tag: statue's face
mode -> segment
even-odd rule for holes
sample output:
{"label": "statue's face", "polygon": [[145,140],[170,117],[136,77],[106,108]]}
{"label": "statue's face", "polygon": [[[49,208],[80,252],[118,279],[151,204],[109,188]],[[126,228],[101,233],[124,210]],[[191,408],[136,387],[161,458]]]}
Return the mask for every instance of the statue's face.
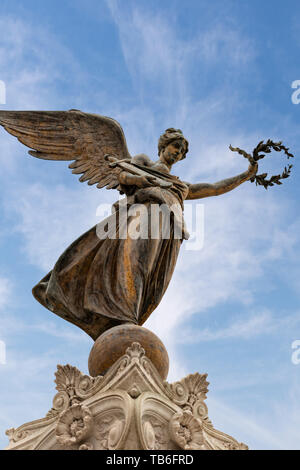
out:
{"label": "statue's face", "polygon": [[183,140],[179,139],[174,141],[167,145],[163,151],[163,157],[166,162],[172,165],[182,159],[183,156],[185,151],[185,144]]}

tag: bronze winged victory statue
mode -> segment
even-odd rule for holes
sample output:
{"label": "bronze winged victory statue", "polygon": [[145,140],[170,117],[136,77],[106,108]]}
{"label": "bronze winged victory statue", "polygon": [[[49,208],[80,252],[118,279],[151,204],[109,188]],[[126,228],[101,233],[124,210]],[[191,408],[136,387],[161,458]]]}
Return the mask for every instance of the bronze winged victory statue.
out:
{"label": "bronze winged victory statue", "polygon": [[[116,189],[125,196],[127,210],[134,204],[141,204],[150,218],[152,203],[177,208],[177,213],[171,217],[169,237],[163,237],[161,228],[158,237],[133,238],[129,236],[119,237],[122,221],[117,217],[116,236],[98,237],[96,225],[72,243],[60,257],[54,267],[33,289],[33,296],[47,309],[81,328],[95,340],[105,331],[114,326],[126,323],[142,325],[160,302],[170,282],[183,239],[188,237],[184,225],[180,237],[174,237],[177,222],[183,214],[184,200],[197,199],[224,194],[255,176],[258,164],[252,160],[247,171],[231,178],[212,184],[201,183],[195,184],[186,183],[171,174],[173,165],[186,157],[188,150],[188,142],[179,129],[169,128],[159,137],[158,150],[159,159],[155,162],[143,154],[131,157],[128,151],[124,134],[119,123],[110,118],[94,114],[89,114],[76,110],[64,111],[0,111],[0,125],[30,149],[30,155],[45,160],[60,160],[73,161],[69,166],[74,174],[82,174],[79,180],[99,188]],[[127,234],[138,216],[127,211]],[[113,217],[119,216],[121,202],[113,205]]]}

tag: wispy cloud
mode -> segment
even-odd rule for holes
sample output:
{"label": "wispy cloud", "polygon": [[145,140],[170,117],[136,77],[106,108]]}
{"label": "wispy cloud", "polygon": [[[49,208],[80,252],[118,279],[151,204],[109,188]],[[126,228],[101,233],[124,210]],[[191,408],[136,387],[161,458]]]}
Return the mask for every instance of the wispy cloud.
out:
{"label": "wispy cloud", "polygon": [[[290,440],[290,435],[283,438],[280,432],[278,433],[270,430],[269,423],[259,425],[255,419],[251,418],[251,414],[247,414],[239,410],[233,406],[230,406],[218,400],[209,399],[209,408],[211,412],[210,416],[216,428],[221,430],[231,435],[249,445],[253,449],[289,449],[297,444]],[[280,426],[281,422],[276,422],[277,426]],[[213,416],[217,417],[214,420]]]}
{"label": "wispy cloud", "polygon": [[200,58],[202,57],[209,63],[216,63],[222,60],[229,62],[233,66],[240,69],[254,60],[256,56],[254,41],[245,35],[238,25],[231,23],[232,24],[227,26],[225,22],[221,23],[216,22],[213,27],[209,26],[206,30],[199,34],[197,48]]}
{"label": "wispy cloud", "polygon": [[[157,329],[171,331],[180,321],[192,314],[202,314],[208,310],[228,301],[239,302],[243,305],[254,303],[256,294],[260,291],[259,284],[254,281],[263,277],[269,263],[286,259],[293,260],[294,252],[282,251],[278,249],[278,239],[284,239],[287,232],[284,217],[288,211],[286,203],[279,203],[271,196],[263,205],[257,193],[251,192],[251,188],[240,188],[228,199],[217,198],[205,203],[205,240],[203,250],[196,252],[182,251],[173,280],[161,305],[154,314],[157,318]],[[292,224],[288,228],[290,240],[296,236],[297,227]],[[166,323],[160,324],[158,316],[167,318]],[[272,289],[272,279],[269,279],[269,289]],[[167,307],[172,304],[175,298],[173,309]],[[253,229],[253,227],[260,227],[259,231]],[[281,214],[281,219],[275,215]]]}
{"label": "wispy cloud", "polygon": [[[5,204],[6,212],[12,225],[12,229],[21,235],[23,240],[23,250],[31,263],[43,270],[49,270],[62,252],[66,249],[69,244],[94,225],[100,221],[96,216],[96,211],[99,203],[111,202],[117,200],[116,194],[105,192],[100,198],[99,191],[89,187],[71,188],[55,185],[51,187],[37,183],[30,185],[22,185],[18,190],[23,196],[16,198],[11,192]],[[79,185],[74,177],[74,186]],[[65,168],[61,171],[71,171]]]}
{"label": "wispy cloud", "polygon": [[[143,5],[132,3],[125,5],[117,0],[111,0],[106,2],[117,26],[120,37],[120,42],[128,71],[132,78],[135,90],[139,97],[140,104],[147,106],[154,103],[162,110],[163,116],[158,115],[156,120],[172,119],[175,124],[183,126],[194,116],[194,101],[189,91],[193,82],[198,81],[199,93],[201,97],[201,88],[207,89],[205,81],[212,66],[224,64],[224,80],[228,71],[238,73],[255,58],[255,50],[251,39],[247,38],[239,26],[231,21],[226,24],[216,21],[204,28],[202,24],[193,37],[186,39],[178,34],[176,23],[177,18],[169,11],[165,15],[160,11],[154,12]],[[212,82],[211,84],[216,100],[221,94],[221,90],[215,90]],[[225,82],[220,88],[224,88]]]}
{"label": "wispy cloud", "polygon": [[242,318],[232,322],[231,324],[224,328],[220,329],[216,328],[215,330],[205,328],[196,332],[188,329],[183,329],[180,337],[179,342],[185,344],[234,339],[252,339],[257,336],[262,335],[266,336],[270,334],[289,329],[293,331],[300,325],[300,313],[277,318],[268,310],[265,310],[258,313],[256,312],[247,318]]}
{"label": "wispy cloud", "polygon": [[2,38],[0,48],[0,59],[1,79],[5,81],[7,90],[7,107],[19,109],[36,109],[50,106],[56,91],[57,83],[62,83],[68,78],[61,73],[64,68],[68,70],[68,75],[73,69],[73,80],[77,79],[79,72],[78,66],[68,49],[58,42],[54,35],[40,27],[25,23],[21,19],[10,16],[0,16],[0,28],[2,32]]}

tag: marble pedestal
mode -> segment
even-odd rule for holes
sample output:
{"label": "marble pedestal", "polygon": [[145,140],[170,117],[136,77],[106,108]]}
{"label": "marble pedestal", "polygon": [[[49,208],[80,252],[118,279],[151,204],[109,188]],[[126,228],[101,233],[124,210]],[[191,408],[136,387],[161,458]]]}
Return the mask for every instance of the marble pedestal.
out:
{"label": "marble pedestal", "polygon": [[175,383],[169,383],[163,379],[138,342],[133,342],[103,376],[92,377],[81,373],[77,368],[70,365],[58,366],[56,374],[56,388],[58,392],[53,399],[53,406],[45,418],[24,424],[18,428],[8,430],[7,434],[10,440],[7,450],[117,450],[122,449],[165,450],[244,450],[248,447],[232,437],[214,428],[208,417],[208,412],[205,400],[208,389],[207,374],[192,374]]}

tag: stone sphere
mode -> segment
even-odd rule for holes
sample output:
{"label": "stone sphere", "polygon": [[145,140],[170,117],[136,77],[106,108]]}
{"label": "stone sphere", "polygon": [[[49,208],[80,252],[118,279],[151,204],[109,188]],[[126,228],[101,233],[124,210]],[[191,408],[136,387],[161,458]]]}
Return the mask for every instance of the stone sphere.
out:
{"label": "stone sphere", "polygon": [[104,375],[115,362],[126,353],[126,349],[134,342],[139,342],[144,349],[146,356],[150,359],[163,380],[167,378],[169,367],[169,358],[166,349],[160,339],[151,331],[143,327],[132,324],[124,324],[111,328],[98,337],[93,346],[90,353],[88,363],[89,371],[90,375],[94,377],[100,375]]}

